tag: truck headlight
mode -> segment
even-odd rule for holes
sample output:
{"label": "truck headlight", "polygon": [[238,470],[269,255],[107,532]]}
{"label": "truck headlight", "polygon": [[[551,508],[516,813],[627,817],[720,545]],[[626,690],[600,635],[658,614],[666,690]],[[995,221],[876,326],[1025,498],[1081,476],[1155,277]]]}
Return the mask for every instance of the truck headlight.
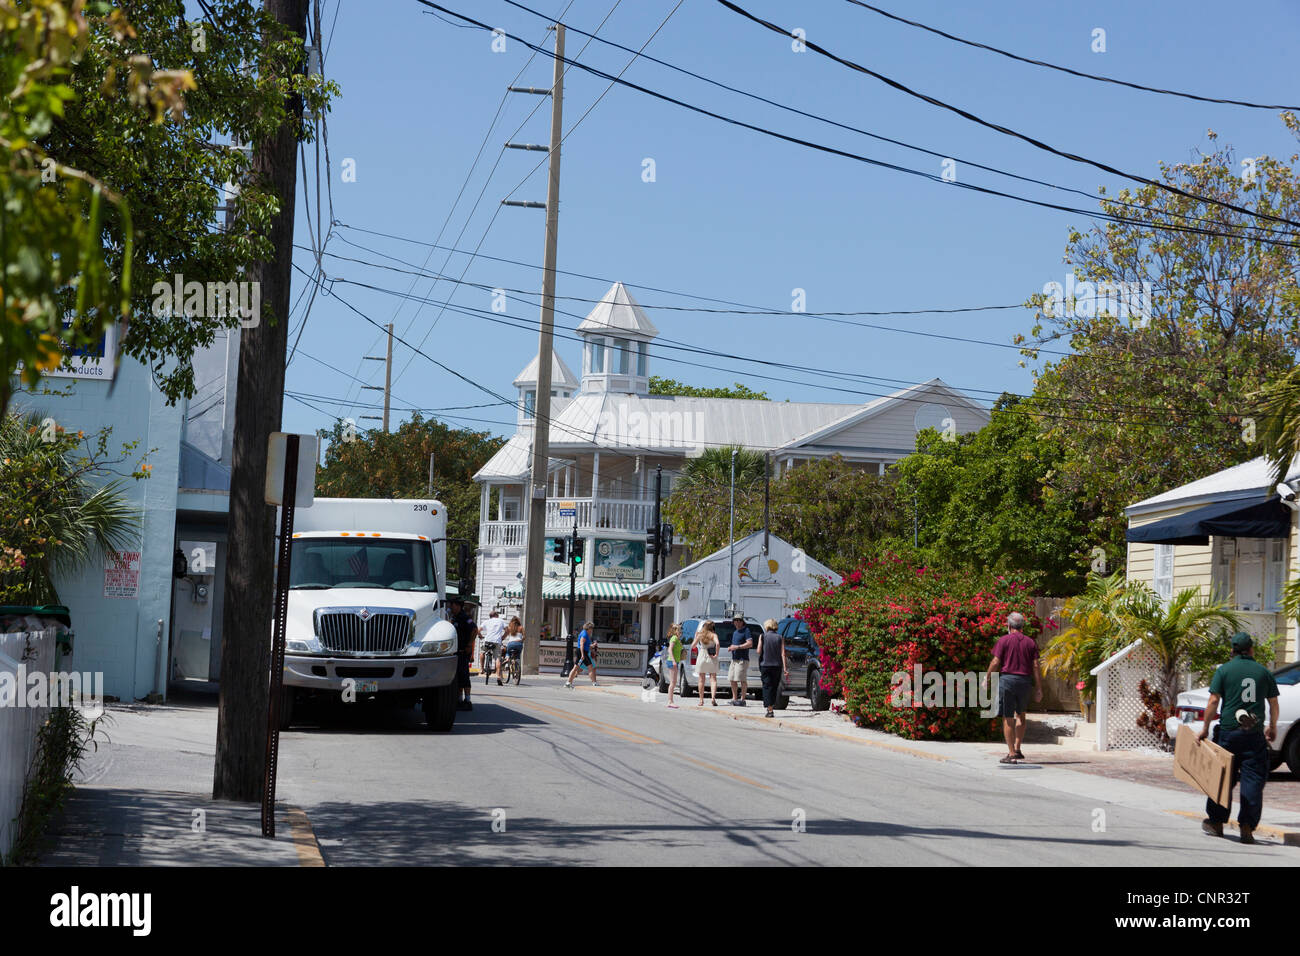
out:
{"label": "truck headlight", "polygon": [[313,638],[309,640],[291,639],[286,641],[286,653],[294,653],[313,654],[321,652],[322,648],[319,641]]}
{"label": "truck headlight", "polygon": [[441,655],[449,653],[455,648],[456,643],[455,639],[437,639],[433,640],[426,640],[421,644],[419,653],[422,655]]}

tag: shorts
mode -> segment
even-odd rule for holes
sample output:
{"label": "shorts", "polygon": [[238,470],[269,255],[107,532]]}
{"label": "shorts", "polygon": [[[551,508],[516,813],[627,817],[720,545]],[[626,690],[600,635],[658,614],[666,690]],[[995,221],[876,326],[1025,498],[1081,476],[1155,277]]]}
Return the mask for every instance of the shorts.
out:
{"label": "shorts", "polygon": [[519,642],[508,642],[505,646],[505,652],[511,659],[520,659],[523,647],[523,642]]}
{"label": "shorts", "polygon": [[748,678],[749,666],[748,660],[732,660],[729,665],[728,672],[728,678],[729,682],[738,683],[747,683]]}
{"label": "shorts", "polygon": [[998,705],[997,716],[1004,717],[1013,717],[1027,711],[1032,681],[1030,677],[1024,675],[1010,674],[1000,674],[998,681]]}

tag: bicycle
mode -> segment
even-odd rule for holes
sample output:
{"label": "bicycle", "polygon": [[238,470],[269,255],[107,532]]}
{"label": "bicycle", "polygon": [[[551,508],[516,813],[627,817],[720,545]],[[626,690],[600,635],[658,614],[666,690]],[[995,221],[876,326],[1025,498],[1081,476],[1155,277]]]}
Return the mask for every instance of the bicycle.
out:
{"label": "bicycle", "polygon": [[497,646],[494,642],[485,644],[482,667],[482,671],[485,685],[489,682],[495,671],[495,658],[497,654]]}
{"label": "bicycle", "polygon": [[506,655],[503,660],[502,671],[502,676],[503,684],[509,684],[512,680],[518,686],[521,681],[521,662],[520,657],[506,651]]}

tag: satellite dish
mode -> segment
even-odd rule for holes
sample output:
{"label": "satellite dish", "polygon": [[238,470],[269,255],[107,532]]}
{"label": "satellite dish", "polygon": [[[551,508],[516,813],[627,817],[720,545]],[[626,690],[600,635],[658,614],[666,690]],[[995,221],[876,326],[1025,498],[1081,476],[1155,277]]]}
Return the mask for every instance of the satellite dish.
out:
{"label": "satellite dish", "polygon": [[917,408],[914,418],[914,426],[917,433],[926,428],[932,428],[941,432],[945,429],[944,422],[953,418],[948,408],[944,405],[932,403],[926,403]]}

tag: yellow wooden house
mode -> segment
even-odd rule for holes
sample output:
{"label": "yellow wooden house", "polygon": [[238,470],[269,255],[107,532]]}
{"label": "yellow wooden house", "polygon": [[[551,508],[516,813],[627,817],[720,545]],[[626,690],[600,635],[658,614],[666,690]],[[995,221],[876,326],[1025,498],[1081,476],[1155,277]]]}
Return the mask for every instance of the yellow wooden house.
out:
{"label": "yellow wooden house", "polygon": [[1279,483],[1263,458],[1257,458],[1128,506],[1127,580],[1145,582],[1166,599],[1189,586],[1228,601],[1242,617],[1246,628],[1256,637],[1283,636],[1275,648],[1276,663],[1297,660],[1297,623],[1287,619],[1281,608],[1282,589],[1290,576],[1297,573],[1298,548],[1296,488],[1300,488],[1300,459],[1293,463],[1283,482]]}

